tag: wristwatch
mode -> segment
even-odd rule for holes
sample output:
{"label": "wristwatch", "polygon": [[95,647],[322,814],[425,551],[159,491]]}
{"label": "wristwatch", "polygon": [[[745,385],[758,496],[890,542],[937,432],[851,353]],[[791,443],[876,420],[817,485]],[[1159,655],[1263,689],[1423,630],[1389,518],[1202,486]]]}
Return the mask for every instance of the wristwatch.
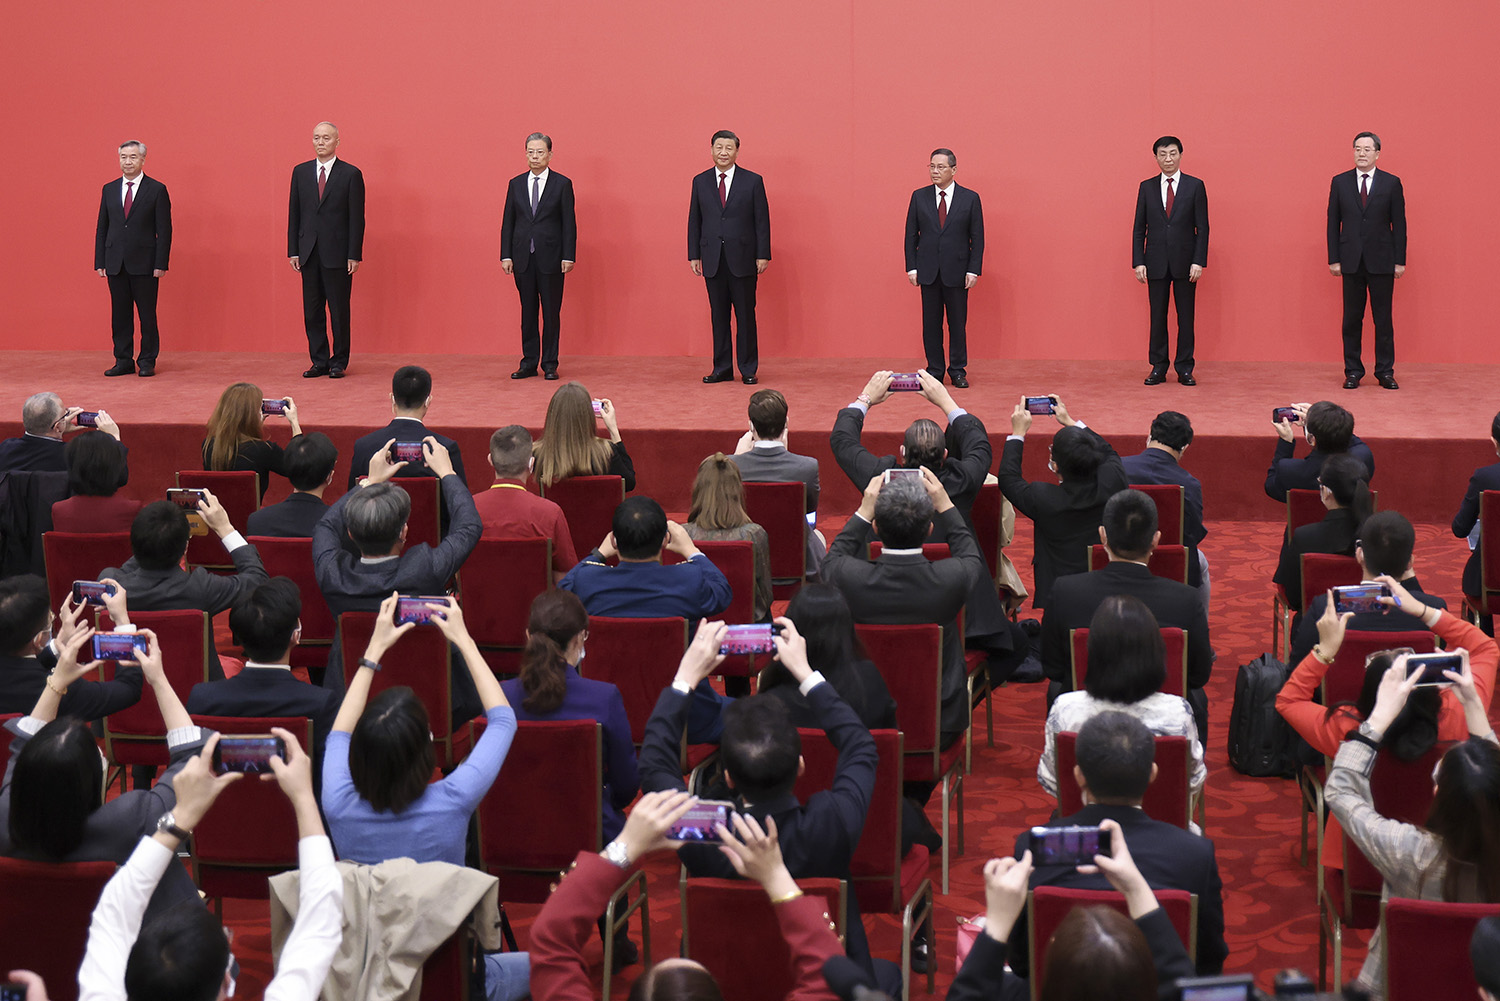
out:
{"label": "wristwatch", "polygon": [[602,857],[612,864],[622,869],[628,869],[630,865],[628,851],[623,841],[617,839],[611,842],[601,853]]}
{"label": "wristwatch", "polygon": [[183,829],[177,825],[173,813],[169,811],[159,818],[156,827],[157,833],[164,833],[176,838],[180,841],[186,842],[191,836],[191,831]]}
{"label": "wristwatch", "polygon": [[366,667],[377,673],[382,670],[382,666],[379,662],[371,660],[362,656],[359,659],[360,666]]}

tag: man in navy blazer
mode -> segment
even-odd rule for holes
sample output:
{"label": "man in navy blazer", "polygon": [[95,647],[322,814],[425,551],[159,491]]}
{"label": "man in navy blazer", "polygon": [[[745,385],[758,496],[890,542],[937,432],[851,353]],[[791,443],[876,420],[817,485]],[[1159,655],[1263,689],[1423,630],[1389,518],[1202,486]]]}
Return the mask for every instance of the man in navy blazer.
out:
{"label": "man in navy blazer", "polygon": [[[932,152],[928,168],[932,184],[912,192],[905,228],[905,265],[909,282],[922,289],[923,340],[928,372],[941,382],[946,367],[955,388],[968,388],[966,326],[968,292],[980,277],[984,245],[982,209],[978,193],[955,184],[956,156],[950,149],[940,148]],[[944,361],[943,320],[946,313],[949,333],[949,358]]]}
{"label": "man in navy blazer", "polygon": [[[1452,522],[1452,533],[1459,538],[1467,538],[1474,532],[1480,521],[1481,494],[1488,490],[1500,490],[1500,463],[1493,463],[1475,469],[1471,477],[1459,510]],[[1483,591],[1479,549],[1476,542],[1464,567],[1462,577],[1462,594],[1478,597]],[[1500,412],[1492,421],[1490,441],[1496,453],[1500,455]]]}
{"label": "man in navy blazer", "polygon": [[691,273],[704,277],[710,304],[714,343],[713,371],[702,379],[707,384],[732,380],[730,311],[732,307],[739,336],[735,354],[744,385],[757,384],[758,348],[755,312],[757,277],[766,270],[771,258],[769,210],[762,176],[736,165],[740,141],[732,131],[720,130],[710,139],[714,167],[693,177],[688,223],[688,250]]}
{"label": "man in navy blazer", "polygon": [[1173,364],[1180,384],[1193,386],[1195,359],[1195,286],[1207,263],[1209,231],[1207,194],[1202,180],[1180,172],[1182,142],[1176,136],[1162,136],[1152,147],[1161,172],[1141,182],[1135,213],[1132,263],[1137,281],[1148,285],[1151,319],[1149,351],[1151,370],[1144,382],[1150,386],[1164,382],[1168,363],[1167,307],[1169,295],[1175,299],[1178,323],[1177,350]]}
{"label": "man in navy blazer", "polygon": [[[168,269],[172,233],[170,197],[164,184],[144,174],[145,143],[133,139],[118,146],[122,177],[103,186],[96,235],[94,265],[97,275],[108,280],[112,306],[112,331],[115,363],[105,374],[111,377],[136,373],[143,377],[153,376],[159,351],[159,331],[156,313],[159,279]],[[135,344],[133,311],[139,314],[141,333],[138,363],[132,359]]]}
{"label": "man in navy blazer", "polygon": [[1399,176],[1375,169],[1381,150],[1380,138],[1372,132],[1360,132],[1353,142],[1355,169],[1333,176],[1328,207],[1327,232],[1329,270],[1333,276],[1342,278],[1343,300],[1344,389],[1357,389],[1365,371],[1360,351],[1367,294],[1375,330],[1375,376],[1380,387],[1394,391],[1399,388],[1394,377],[1394,339],[1392,305],[1394,280],[1403,276],[1406,268],[1407,239],[1404,194]]}
{"label": "man in navy blazer", "polygon": [[1296,404],[1305,437],[1313,449],[1306,457],[1295,458],[1295,431],[1290,420],[1273,425],[1279,437],[1264,486],[1267,496],[1276,501],[1286,502],[1288,490],[1295,489],[1316,490],[1323,463],[1330,455],[1346,452],[1363,463],[1372,480],[1376,470],[1372,450],[1354,433],[1354,416],[1344,408],[1329,401],[1320,401],[1310,405]]}
{"label": "man in navy blazer", "polygon": [[529,170],[509,181],[502,217],[501,240],[501,263],[503,271],[514,276],[521,303],[522,358],[519,369],[511,375],[514,380],[536,376],[538,363],[547,380],[557,380],[560,315],[565,277],[575,266],[577,235],[572,180],[551,170],[552,139],[537,131],[526,138],[525,148]]}
{"label": "man in navy blazer", "polygon": [[247,517],[246,534],[253,537],[309,538],[328,508],[322,497],[333,477],[338,457],[338,449],[327,436],[320,432],[310,432],[294,437],[283,453],[283,469],[294,491],[280,503],[264,506]]}
{"label": "man in navy blazer", "polygon": [[1195,434],[1187,416],[1175,411],[1165,411],[1158,414],[1151,424],[1145,448],[1141,453],[1121,458],[1130,485],[1180,485],[1183,489],[1183,543],[1188,549],[1188,584],[1201,590],[1206,608],[1208,603],[1207,562],[1200,554],[1198,547],[1207,534],[1203,518],[1203,496],[1201,482],[1181,466],[1181,461]]}
{"label": "man in navy blazer", "polygon": [[[312,366],[302,374],[306,379],[325,375],[341,379],[350,360],[350,301],[353,276],[361,266],[365,218],[365,190],[361,170],[336,156],[340,141],[338,128],[326,120],[314,128],[315,159],[297,165],[292,172],[289,203],[288,256],[291,266],[301,274],[305,325]],[[332,327],[332,352],[329,347],[328,326]]]}
{"label": "man in navy blazer", "polygon": [[[83,410],[79,407],[65,407],[57,393],[44,391],[32,395],[23,403],[22,422],[24,433],[20,436],[0,441],[0,472],[68,472],[63,433],[81,430],[76,418]],[[121,441],[120,429],[104,410],[96,412],[96,428]],[[122,466],[118,487],[124,487],[128,481],[128,466]],[[119,446],[122,457],[128,457],[128,449],[122,442]]]}

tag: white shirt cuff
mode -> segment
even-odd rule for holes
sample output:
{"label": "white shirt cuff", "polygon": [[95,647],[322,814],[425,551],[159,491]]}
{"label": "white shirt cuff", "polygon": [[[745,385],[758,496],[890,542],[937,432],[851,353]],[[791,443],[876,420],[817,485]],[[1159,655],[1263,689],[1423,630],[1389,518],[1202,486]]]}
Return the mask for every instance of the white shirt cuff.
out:
{"label": "white shirt cuff", "polygon": [[670,687],[681,694],[686,695],[690,695],[693,689],[682,680],[674,679]]}
{"label": "white shirt cuff", "polygon": [[863,413],[868,413],[869,406],[860,400],[856,400],[848,404],[848,408],[860,410]]}
{"label": "white shirt cuff", "polygon": [[1006,436],[1006,441],[1017,441],[1024,442],[1024,436],[1012,433]]}
{"label": "white shirt cuff", "polygon": [[1080,420],[1074,420],[1074,426],[1087,429],[1088,425],[1084,422]]}
{"label": "white shirt cuff", "polygon": [[825,679],[819,671],[813,671],[799,686],[799,690],[804,697],[816,686],[823,683]]}
{"label": "white shirt cuff", "polygon": [[947,419],[950,424],[959,417],[967,415],[968,411],[961,407],[957,407],[947,414]]}
{"label": "white shirt cuff", "polygon": [[335,864],[335,859],[330,839],[327,835],[312,835],[300,839],[298,844],[299,860],[299,866],[304,870],[318,866]]}
{"label": "white shirt cuff", "polygon": [[863,521],[867,524],[871,524],[865,519],[857,511],[851,515],[851,519],[857,519]]}
{"label": "white shirt cuff", "polygon": [[968,272],[970,273],[966,273],[966,277],[975,278],[980,277],[975,273]]}
{"label": "white shirt cuff", "polygon": [[28,715],[17,721],[17,725],[20,730],[30,736],[34,736],[42,727],[46,725],[45,722],[32,716]]}
{"label": "white shirt cuff", "polygon": [[189,726],[171,729],[166,733],[169,750],[203,739],[203,730],[194,724]]}
{"label": "white shirt cuff", "polygon": [[223,537],[222,542],[224,547],[227,552],[232,552],[241,547],[247,545],[245,538],[237,531],[231,531],[227,536]]}

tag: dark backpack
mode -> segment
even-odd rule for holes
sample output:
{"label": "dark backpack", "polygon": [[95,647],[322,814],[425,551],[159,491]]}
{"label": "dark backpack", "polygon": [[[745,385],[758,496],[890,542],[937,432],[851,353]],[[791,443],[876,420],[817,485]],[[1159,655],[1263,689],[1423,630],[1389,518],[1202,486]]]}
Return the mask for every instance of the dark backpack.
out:
{"label": "dark backpack", "polygon": [[1296,751],[1297,735],[1275,709],[1275,698],[1291,674],[1290,668],[1269,654],[1264,654],[1238,669],[1227,738],[1229,763],[1242,774],[1260,777],[1291,777],[1299,767]]}

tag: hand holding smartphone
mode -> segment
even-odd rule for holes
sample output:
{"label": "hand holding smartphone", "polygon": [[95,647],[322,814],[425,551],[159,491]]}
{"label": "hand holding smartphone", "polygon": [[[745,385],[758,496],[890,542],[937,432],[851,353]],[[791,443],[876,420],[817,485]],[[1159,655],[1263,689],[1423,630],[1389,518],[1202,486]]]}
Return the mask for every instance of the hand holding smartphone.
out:
{"label": "hand holding smartphone", "polygon": [[1462,672],[1462,655],[1458,653],[1446,653],[1412,654],[1407,657],[1406,666],[1408,678],[1420,674],[1416,687],[1431,687],[1453,684],[1444,676],[1443,671]]}
{"label": "hand holding smartphone", "polygon": [[84,428],[96,428],[97,424],[98,412],[81,411],[74,415],[74,422],[77,427]]}
{"label": "hand holding smartphone", "polygon": [[728,625],[718,652],[723,655],[742,655],[754,653],[769,653],[775,651],[774,634],[775,627],[769,623],[758,624]]}
{"label": "hand holding smartphone", "polygon": [[277,415],[284,415],[287,401],[284,399],[263,399],[261,407],[262,414],[266,416]]}
{"label": "hand holding smartphone", "polygon": [[397,441],[392,444],[389,455],[391,462],[396,463],[404,462],[410,464],[420,464],[424,462],[423,445],[422,441]]}
{"label": "hand holding smartphone", "polygon": [[247,735],[221,735],[213,754],[213,772],[220,775],[232,772],[263,775],[273,773],[269,762],[272,755],[286,760],[286,744],[280,737],[267,733]]}
{"label": "hand holding smartphone", "polygon": [[666,832],[667,839],[675,844],[692,843],[721,843],[715,827],[721,824],[728,828],[730,815],[734,809],[734,805],[727,801],[701,800],[695,804],[675,823]]}
{"label": "hand holding smartphone", "polygon": [[168,488],[167,493],[167,499],[190,511],[196,511],[201,503],[206,501],[207,493],[204,489],[196,488]]}
{"label": "hand holding smartphone", "polygon": [[1300,414],[1296,407],[1288,406],[1273,408],[1272,415],[1272,422],[1278,424],[1285,421],[1292,423],[1300,423],[1301,419]]}
{"label": "hand holding smartphone", "polygon": [[1055,415],[1055,398],[1049,394],[1042,396],[1027,396],[1024,401],[1027,412],[1033,415]]}
{"label": "hand holding smartphone", "polygon": [[95,633],[92,639],[94,660],[135,661],[139,659],[139,655],[148,652],[149,646],[146,636],[140,633]]}
{"label": "hand holding smartphone", "polygon": [[923,483],[921,468],[892,467],[884,472],[882,479],[882,484],[888,484],[897,479],[906,478],[912,478],[919,484]]}
{"label": "hand holding smartphone", "polygon": [[1035,865],[1054,865],[1069,866],[1092,865],[1096,855],[1111,856],[1111,832],[1096,826],[1031,827],[1027,843]]}
{"label": "hand holding smartphone", "polygon": [[433,619],[442,614],[428,606],[434,604],[446,607],[448,600],[447,595],[399,595],[395,615],[395,624],[400,625],[410,622],[419,625],[430,624]]}
{"label": "hand holding smartphone", "polygon": [[892,373],[888,389],[892,392],[921,392],[921,385],[919,375],[913,371],[912,373]]}
{"label": "hand holding smartphone", "polygon": [[1334,587],[1333,592],[1336,612],[1340,614],[1347,612],[1361,613],[1366,612],[1383,612],[1386,606],[1377,599],[1384,597],[1390,598],[1392,594],[1390,587],[1384,584],[1361,584]]}
{"label": "hand holding smartphone", "polygon": [[87,604],[101,606],[105,604],[104,597],[115,595],[116,589],[113,585],[104,583],[100,581],[90,581],[74,580],[72,587],[73,601],[75,605]]}

